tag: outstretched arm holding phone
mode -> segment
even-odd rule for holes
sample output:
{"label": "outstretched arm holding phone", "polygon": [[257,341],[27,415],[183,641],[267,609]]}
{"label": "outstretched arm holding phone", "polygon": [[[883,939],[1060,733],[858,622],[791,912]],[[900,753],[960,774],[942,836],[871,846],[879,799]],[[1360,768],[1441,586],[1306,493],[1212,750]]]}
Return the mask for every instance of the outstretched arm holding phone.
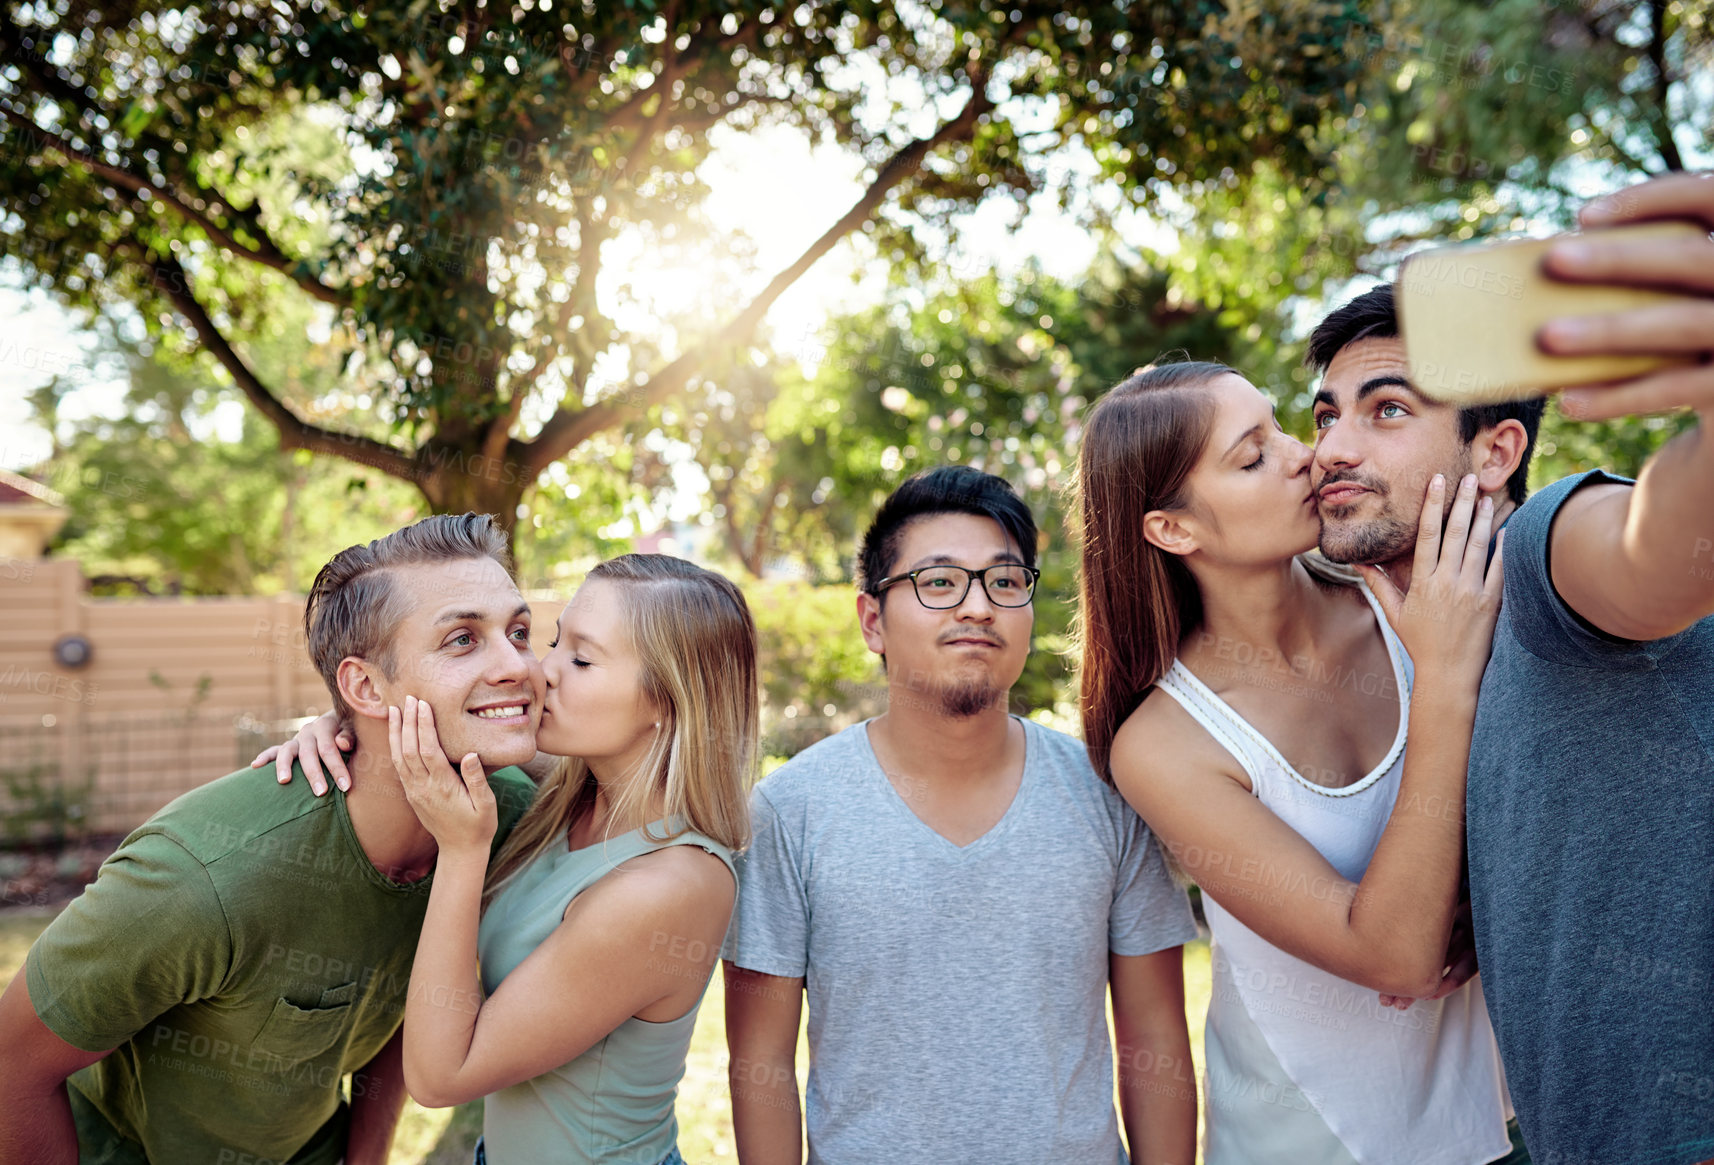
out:
{"label": "outstretched arm holding phone", "polygon": [[[1546,260],[1547,274],[1568,281],[1615,283],[1697,293],[1701,297],[1629,312],[1554,320],[1542,329],[1537,342],[1549,354],[1640,353],[1670,355],[1693,361],[1624,382],[1568,390],[1560,407],[1573,418],[1595,420],[1688,407],[1697,412],[1700,424],[1670,441],[1647,461],[1634,486],[1607,484],[1583,489],[1565,503],[1552,529],[1550,557],[1553,586],[1580,617],[1609,636],[1638,641],[1666,638],[1714,613],[1714,434],[1714,241],[1605,242],[1595,235],[1558,243]],[[1584,227],[1602,227],[1655,219],[1689,219],[1714,229],[1714,174],[1681,174],[1653,180],[1595,201],[1581,212]]]}

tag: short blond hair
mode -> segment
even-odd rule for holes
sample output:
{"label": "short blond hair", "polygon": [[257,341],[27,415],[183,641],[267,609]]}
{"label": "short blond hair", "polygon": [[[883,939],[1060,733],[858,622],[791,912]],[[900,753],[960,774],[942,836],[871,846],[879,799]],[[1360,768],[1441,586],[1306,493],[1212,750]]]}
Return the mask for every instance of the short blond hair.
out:
{"label": "short blond hair", "polygon": [[320,570],[306,599],[304,625],[308,650],[331,695],[336,713],[348,721],[353,713],[339,692],[337,676],[341,660],[353,656],[374,662],[390,680],[397,664],[393,636],[408,611],[391,574],[396,567],[491,558],[512,576],[506,535],[491,515],[468,513],[428,517],[377,540],[343,549]]}

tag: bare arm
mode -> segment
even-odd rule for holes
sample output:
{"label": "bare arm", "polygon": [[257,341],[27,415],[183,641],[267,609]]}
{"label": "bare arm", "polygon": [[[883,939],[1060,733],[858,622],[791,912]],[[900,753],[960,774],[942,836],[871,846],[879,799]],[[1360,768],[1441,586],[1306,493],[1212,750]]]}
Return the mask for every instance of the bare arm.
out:
{"label": "bare arm", "polygon": [[405,710],[389,709],[389,750],[413,809],[439,845],[433,886],[411,975],[404,1027],[404,1067],[408,1090],[425,1107],[449,1107],[529,1079],[573,1060],[630,1017],[661,1023],[687,1014],[702,996],[737,896],[734,879],[721,859],[696,847],[672,847],[633,858],[574,899],[557,928],[485,1000],[477,969],[477,932],[489,847],[498,820],[495,797],[476,754],[467,755],[454,772],[439,747],[429,706],[407,697]]}
{"label": "bare arm", "polygon": [[354,1074],[352,1084],[351,1120],[344,1165],[387,1165],[391,1145],[406,1094],[402,1058],[403,1034],[400,1028],[370,1062]]}
{"label": "bare arm", "polygon": [[638,857],[575,899],[559,927],[484,1000],[476,969],[476,931],[486,852],[447,861],[443,850],[413,970],[405,1023],[405,1072],[411,1095],[428,1108],[459,1104],[538,1075],[569,1062],[634,1015],[654,1023],[675,1019],[695,1006],[713,966],[735,896],[735,883],[720,860],[696,848],[678,847]]}
{"label": "bare arm", "polygon": [[[1694,293],[1699,298],[1625,313],[1551,321],[1541,332],[1542,348],[1557,354],[1608,352],[1665,354],[1702,361],[1616,384],[1568,391],[1562,403],[1568,414],[1585,419],[1601,419],[1687,407],[1697,411],[1699,425],[1671,440],[1646,463],[1635,486],[1589,487],[1566,502],[1556,519],[1549,542],[1553,587],[1573,610],[1598,629],[1626,640],[1651,640],[1669,636],[1714,613],[1714,442],[1708,435],[1714,403],[1714,241],[1605,243],[1595,234],[1554,249],[1547,267],[1556,278],[1649,286]],[[1714,175],[1679,174],[1640,184],[1584,208],[1584,226],[1599,226],[1658,218],[1692,219],[1714,228]]]}
{"label": "bare arm", "polygon": [[1423,509],[1411,593],[1403,597],[1379,573],[1368,573],[1376,594],[1418,665],[1410,699],[1411,741],[1394,810],[1360,882],[1346,880],[1314,847],[1251,794],[1236,761],[1169,697],[1159,694],[1144,701],[1116,737],[1112,765],[1116,786],[1205,892],[1266,940],[1301,959],[1384,994],[1417,998],[1433,995],[1440,987],[1457,901],[1462,860],[1464,791],[1477,691],[1489,651],[1500,592],[1500,570],[1483,571],[1491,508],[1472,513],[1474,480],[1461,489],[1441,539],[1442,494],[1433,485]]}
{"label": "bare arm", "polygon": [[1197,1096],[1185,1011],[1181,947],[1177,947],[1143,956],[1110,955],[1110,984],[1118,1057],[1118,1089],[1121,1113],[1132,1165],[1192,1165],[1196,1151]]}
{"label": "bare arm", "polygon": [[803,993],[803,979],[772,976],[740,968],[728,960],[723,963],[726,1032],[729,1054],[729,1078],[736,1145],[741,1165],[800,1165],[803,1158],[803,1128],[795,1066]]}
{"label": "bare arm", "polygon": [[1419,684],[1411,715],[1426,723],[1434,707],[1443,706],[1439,730],[1411,744],[1396,808],[1360,884],[1344,878],[1312,845],[1253,796],[1240,781],[1236,763],[1171,698],[1157,693],[1135,712],[1115,741],[1112,764],[1116,785],[1203,892],[1270,943],[1325,970],[1384,994],[1421,999],[1438,988],[1457,896],[1462,833],[1463,779],[1457,768],[1466,762],[1474,697],[1459,704],[1428,697]]}
{"label": "bare arm", "polygon": [[20,970],[0,998],[0,1046],[6,1050],[0,1061],[0,1095],[6,1099],[0,1106],[0,1165],[78,1165],[78,1142],[67,1093],[66,1078],[109,1054],[105,1051],[89,1052],[67,1044],[40,1021],[29,997],[25,971]]}

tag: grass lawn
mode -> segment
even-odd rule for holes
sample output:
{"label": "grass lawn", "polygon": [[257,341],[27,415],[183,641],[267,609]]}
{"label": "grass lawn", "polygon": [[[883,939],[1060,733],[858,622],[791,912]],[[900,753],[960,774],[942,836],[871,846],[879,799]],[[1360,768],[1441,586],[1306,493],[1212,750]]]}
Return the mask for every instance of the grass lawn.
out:
{"label": "grass lawn", "polygon": [[[678,1099],[681,1153],[691,1163],[735,1158],[726,1072],[727,1067],[721,985],[718,979],[711,983],[698,1021]],[[426,1110],[408,1101],[391,1157],[392,1165],[463,1165],[469,1161],[482,1123],[480,1101],[451,1110]],[[1207,941],[1198,941],[1185,949],[1186,1008],[1198,1080],[1202,1072],[1202,1023],[1210,998],[1210,959]],[[0,982],[9,982],[22,963],[29,946],[53,916],[51,911],[10,911],[0,914]],[[807,1053],[800,1038],[799,1082],[807,1073]]]}

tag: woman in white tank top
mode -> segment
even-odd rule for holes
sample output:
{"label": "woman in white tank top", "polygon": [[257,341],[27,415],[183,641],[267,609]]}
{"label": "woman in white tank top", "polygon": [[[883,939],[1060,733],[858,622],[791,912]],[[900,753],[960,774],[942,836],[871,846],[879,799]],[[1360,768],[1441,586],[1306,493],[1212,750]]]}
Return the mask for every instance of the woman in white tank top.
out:
{"label": "woman in white tank top", "polygon": [[1110,391],[1088,419],[1081,450],[1083,721],[1093,766],[1119,788],[1201,890],[1213,940],[1214,984],[1206,1031],[1206,1165],[1471,1165],[1524,1159],[1460,909],[1464,783],[1476,699],[1499,605],[1500,563],[1484,569],[1492,509],[1476,505],[1473,479],[1430,484],[1408,598],[1372,567],[1349,571],[1309,554],[1320,534],[1308,449],[1279,430],[1269,400],[1225,365],[1189,363],[1147,368]]}

